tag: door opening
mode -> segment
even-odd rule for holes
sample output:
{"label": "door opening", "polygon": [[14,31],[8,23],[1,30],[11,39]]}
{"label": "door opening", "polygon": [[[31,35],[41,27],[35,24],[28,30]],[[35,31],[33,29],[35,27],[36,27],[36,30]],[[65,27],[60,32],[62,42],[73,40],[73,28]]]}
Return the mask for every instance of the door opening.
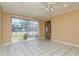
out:
{"label": "door opening", "polygon": [[46,21],[45,24],[45,38],[47,39],[51,39],[51,21]]}

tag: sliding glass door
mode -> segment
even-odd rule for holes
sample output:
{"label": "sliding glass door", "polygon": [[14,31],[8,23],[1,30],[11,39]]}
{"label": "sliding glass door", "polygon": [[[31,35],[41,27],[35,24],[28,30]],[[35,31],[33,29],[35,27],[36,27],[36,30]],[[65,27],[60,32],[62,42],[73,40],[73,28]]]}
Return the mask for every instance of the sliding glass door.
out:
{"label": "sliding glass door", "polygon": [[13,17],[12,20],[12,42],[16,42],[24,40],[28,40],[37,39],[39,35],[38,36],[39,32],[39,23],[35,21],[27,20]]}

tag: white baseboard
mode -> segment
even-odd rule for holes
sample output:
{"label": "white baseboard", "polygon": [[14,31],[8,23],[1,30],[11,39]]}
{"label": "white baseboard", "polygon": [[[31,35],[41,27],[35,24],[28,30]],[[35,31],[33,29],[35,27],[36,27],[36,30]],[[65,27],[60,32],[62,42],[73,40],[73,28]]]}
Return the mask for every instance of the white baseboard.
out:
{"label": "white baseboard", "polygon": [[79,47],[79,45],[67,42],[59,40],[52,39],[52,41],[59,42],[57,43],[62,43],[68,45],[74,46],[75,47]]}
{"label": "white baseboard", "polygon": [[[68,45],[74,46],[75,47],[79,47],[79,45],[67,42],[59,40],[52,39],[51,41],[56,41],[54,42],[62,43]],[[10,45],[12,43],[4,43],[1,45]],[[42,38],[40,39],[45,39],[43,38]]]}
{"label": "white baseboard", "polygon": [[10,45],[12,43],[8,42],[10,43],[4,43],[1,45]]}

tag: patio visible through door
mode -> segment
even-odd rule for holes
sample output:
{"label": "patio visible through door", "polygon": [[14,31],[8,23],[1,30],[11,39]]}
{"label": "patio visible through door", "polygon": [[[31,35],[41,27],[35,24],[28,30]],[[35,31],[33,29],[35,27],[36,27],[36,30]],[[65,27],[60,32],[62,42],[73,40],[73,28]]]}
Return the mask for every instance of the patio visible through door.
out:
{"label": "patio visible through door", "polygon": [[39,35],[38,36],[39,32],[39,23],[37,21],[33,21],[25,19],[18,18],[14,17],[12,17],[12,42],[19,42],[25,40],[30,40],[37,39]]}

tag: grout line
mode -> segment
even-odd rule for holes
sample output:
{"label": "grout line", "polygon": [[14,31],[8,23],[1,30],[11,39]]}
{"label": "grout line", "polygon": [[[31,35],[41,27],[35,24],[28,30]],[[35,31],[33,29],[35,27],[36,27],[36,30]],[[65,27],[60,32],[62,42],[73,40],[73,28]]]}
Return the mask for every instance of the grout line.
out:
{"label": "grout line", "polygon": [[24,50],[21,45],[23,43],[20,43],[20,47],[25,57],[26,55],[26,53],[25,55]]}
{"label": "grout line", "polygon": [[67,46],[64,46],[60,48],[52,54],[49,56],[53,56],[54,54],[55,53],[62,49],[63,48]]}
{"label": "grout line", "polygon": [[79,49],[75,55],[76,56],[78,56],[79,51]]}
{"label": "grout line", "polygon": [[13,45],[16,56],[18,56],[16,52],[16,48],[14,43],[14,47]]}
{"label": "grout line", "polygon": [[[33,52],[30,50],[28,46],[27,46],[29,51],[35,56]],[[24,47],[25,45],[23,42]],[[25,48],[26,48],[27,47],[25,47]]]}
{"label": "grout line", "polygon": [[[41,47],[38,47],[38,48],[31,46],[34,48],[39,51],[40,55],[41,54],[44,52],[48,52],[45,50],[41,52],[39,48]],[[48,48],[48,50],[49,50],[49,49]]]}
{"label": "grout line", "polygon": [[73,48],[72,46],[70,49],[63,54],[63,56]]}
{"label": "grout line", "polygon": [[[20,49],[21,53],[23,53],[24,56],[25,56],[30,53],[31,53],[31,55],[36,56],[36,55],[39,55],[40,56],[40,55],[49,55],[49,56],[52,56],[55,54],[59,51],[62,50],[62,48],[69,46],[71,48],[67,49],[64,53],[62,52],[63,53],[62,56],[65,56],[66,53],[68,53],[70,50],[73,50],[73,48],[75,48],[76,47],[70,46],[62,43],[62,45],[57,43],[53,43],[50,45],[49,41],[43,41],[43,42],[40,42],[35,40],[35,41],[33,41],[31,42],[29,41],[29,42],[21,42],[21,43],[13,44],[13,45],[7,45],[7,46],[5,46],[6,49],[5,49],[5,53],[3,49],[3,52],[2,53],[4,53],[4,55],[6,54],[7,56],[10,56],[8,55],[9,54],[9,48],[11,48],[12,47],[13,49],[12,51],[14,51],[14,53],[16,56],[19,56],[17,55],[17,52],[16,52],[17,50],[16,49],[18,47]],[[79,50],[76,49],[77,51],[75,55],[77,55],[79,53]],[[57,49],[54,52],[53,49],[55,49],[57,47]],[[34,52],[36,51],[37,53],[35,54]],[[52,54],[50,55],[50,52],[52,52]],[[2,51],[2,47],[1,47],[1,51]],[[44,50],[41,49],[46,48]],[[25,44],[29,43],[28,45]],[[28,51],[29,53],[25,52]],[[34,49],[34,51],[31,50]],[[35,43],[35,45],[33,45]],[[30,43],[32,43],[30,44]],[[39,44],[37,45],[37,44]],[[28,49],[26,50],[26,49]],[[23,47],[22,46],[23,46]],[[52,50],[52,51],[51,50]],[[11,52],[10,52],[11,53]],[[27,53],[27,54],[26,54]]]}

